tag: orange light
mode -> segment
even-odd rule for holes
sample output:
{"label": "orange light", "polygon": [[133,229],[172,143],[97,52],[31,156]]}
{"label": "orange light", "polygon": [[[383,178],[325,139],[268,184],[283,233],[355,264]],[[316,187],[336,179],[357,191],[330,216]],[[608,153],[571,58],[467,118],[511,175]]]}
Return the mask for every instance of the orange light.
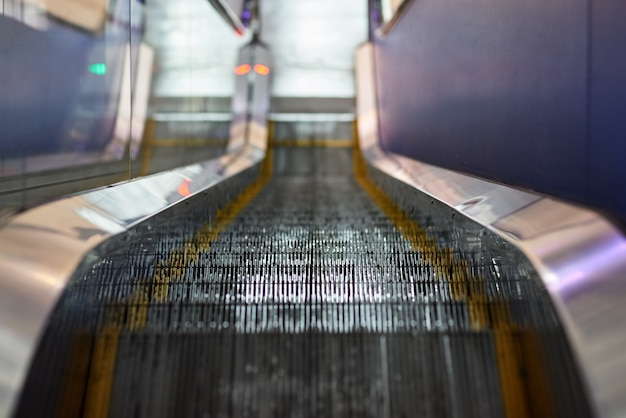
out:
{"label": "orange light", "polygon": [[254,67],[254,71],[258,74],[263,75],[267,75],[271,72],[270,71],[269,67],[266,66],[261,64],[256,64]]}
{"label": "orange light", "polygon": [[190,195],[189,185],[191,182],[191,180],[186,179],[178,188],[178,192],[181,196],[186,197]]}
{"label": "orange light", "polygon": [[251,66],[248,64],[244,64],[237,66],[235,69],[235,74],[238,75],[243,75],[248,74],[251,70]]}

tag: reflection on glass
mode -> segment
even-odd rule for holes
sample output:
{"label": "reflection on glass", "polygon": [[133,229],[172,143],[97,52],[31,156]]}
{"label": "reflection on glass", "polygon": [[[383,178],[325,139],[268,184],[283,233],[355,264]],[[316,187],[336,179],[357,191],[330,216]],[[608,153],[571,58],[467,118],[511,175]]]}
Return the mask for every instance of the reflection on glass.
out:
{"label": "reflection on glass", "polygon": [[[0,141],[0,208],[25,206],[34,200],[52,197],[42,191],[43,186],[66,184],[87,177],[95,181],[104,175],[109,182],[130,177],[128,159],[136,157],[144,129],[152,70],[153,50],[143,43],[143,4],[138,0],[5,0],[0,7]],[[102,161],[118,161],[117,166],[109,166],[105,169],[95,164]],[[83,166],[75,170],[68,167]]]}

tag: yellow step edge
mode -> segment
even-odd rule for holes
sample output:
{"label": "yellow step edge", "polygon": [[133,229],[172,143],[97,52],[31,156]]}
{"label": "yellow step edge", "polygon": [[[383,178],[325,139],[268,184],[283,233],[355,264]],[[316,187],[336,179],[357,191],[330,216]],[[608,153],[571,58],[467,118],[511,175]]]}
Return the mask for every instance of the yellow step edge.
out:
{"label": "yellow step edge", "polygon": [[[480,332],[489,331],[493,333],[504,411],[507,418],[553,417],[556,411],[550,392],[545,364],[541,357],[541,344],[539,335],[535,330],[512,323],[510,308],[505,300],[489,298],[483,277],[471,275],[467,261],[455,257],[452,249],[439,248],[434,240],[393,201],[369,176],[366,163],[360,151],[357,140],[354,144],[353,152],[355,177],[363,188],[410,243],[415,251],[420,252],[425,262],[435,269],[437,279],[447,283],[452,298],[456,301],[465,301],[471,329]],[[355,139],[357,136],[356,122],[353,127]]]}

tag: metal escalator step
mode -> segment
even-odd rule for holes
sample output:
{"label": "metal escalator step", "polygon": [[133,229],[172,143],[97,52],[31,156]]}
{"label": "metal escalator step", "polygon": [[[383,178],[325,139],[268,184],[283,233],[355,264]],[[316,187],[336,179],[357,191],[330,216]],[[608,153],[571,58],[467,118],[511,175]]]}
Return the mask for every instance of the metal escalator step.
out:
{"label": "metal escalator step", "polygon": [[[50,324],[29,376],[16,416],[209,417],[245,416],[256,417],[283,416],[459,417],[512,416],[511,404],[520,406],[513,416],[585,416],[584,401],[570,401],[580,396],[571,356],[545,292],[501,259],[494,271],[494,261],[479,252],[420,252],[351,176],[308,175],[304,176],[276,176],[232,222],[220,228],[188,221],[169,224],[101,261],[65,292]],[[465,264],[473,276],[457,283],[452,280],[454,269]],[[433,231],[442,237],[453,232],[446,230]],[[547,393],[534,395],[532,385]],[[462,263],[451,263],[446,254]]]}

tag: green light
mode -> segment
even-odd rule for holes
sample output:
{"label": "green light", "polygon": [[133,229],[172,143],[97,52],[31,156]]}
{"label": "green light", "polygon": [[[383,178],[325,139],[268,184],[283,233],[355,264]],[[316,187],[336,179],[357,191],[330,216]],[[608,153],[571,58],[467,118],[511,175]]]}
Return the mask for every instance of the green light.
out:
{"label": "green light", "polygon": [[99,75],[105,75],[107,71],[107,68],[105,63],[96,63],[89,66],[89,71],[94,74]]}

